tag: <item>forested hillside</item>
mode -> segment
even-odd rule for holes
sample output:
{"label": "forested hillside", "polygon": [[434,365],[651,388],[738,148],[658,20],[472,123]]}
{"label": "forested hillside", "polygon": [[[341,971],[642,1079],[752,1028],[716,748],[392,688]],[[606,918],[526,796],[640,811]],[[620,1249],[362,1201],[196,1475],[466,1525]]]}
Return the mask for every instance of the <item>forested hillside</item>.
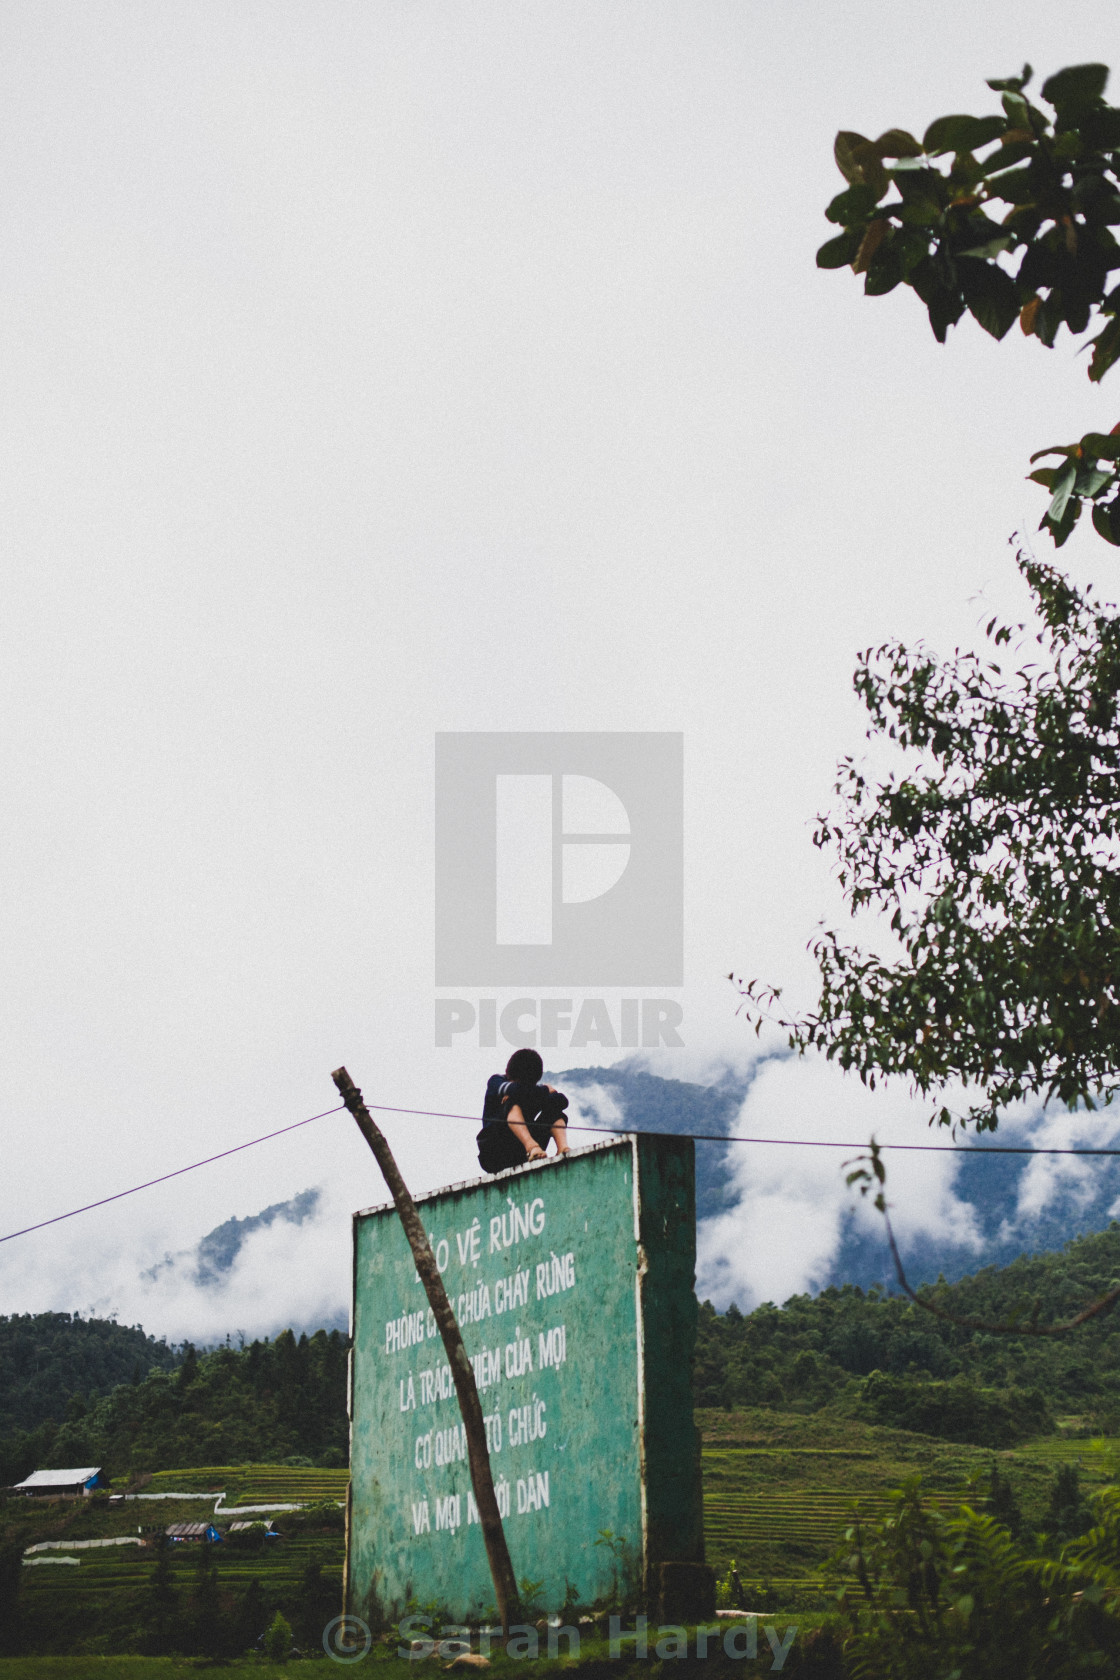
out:
{"label": "forested hillside", "polygon": [[[794,1412],[836,1411],[949,1440],[999,1447],[1050,1430],[1058,1417],[1076,1415],[1092,1430],[1120,1434],[1120,1314],[1109,1314],[1054,1340],[980,1333],[936,1319],[900,1296],[848,1285],[742,1315],[734,1308],[720,1316],[706,1303],[700,1309],[695,1388],[698,1405],[709,1407],[772,1407]],[[116,1478],[162,1468],[302,1458],[321,1466],[346,1465],[346,1338],[337,1331],[276,1338],[199,1354],[189,1346],[178,1353],[132,1329],[55,1314],[0,1321],[0,1392],[9,1426],[0,1433],[0,1485],[37,1466],[100,1463]],[[1060,1252],[1028,1257],[933,1290],[937,1300],[957,1314],[1004,1322],[1037,1306],[1040,1324],[1070,1316],[1120,1278],[1120,1223],[1072,1241]]]}
{"label": "forested hillside", "polygon": [[275,1463],[294,1456],[323,1466],[346,1465],[348,1450],[346,1403],[347,1339],[337,1331],[319,1331],[309,1338],[286,1331],[271,1341],[256,1341],[243,1348],[222,1347],[201,1355],[188,1345],[177,1368],[138,1373],[99,1399],[71,1394],[62,1424],[51,1420],[30,1431],[15,1431],[0,1441],[0,1484],[9,1484],[36,1467],[100,1464],[116,1479],[165,1467],[237,1463],[250,1460]]}
{"label": "forested hillside", "polygon": [[[876,1421],[949,1438],[997,1445],[1049,1427],[1052,1416],[1073,1413],[1109,1434],[1120,1430],[1120,1315],[1111,1312],[1055,1339],[980,1333],[936,1319],[901,1296],[847,1285],[742,1315],[734,1308],[721,1317],[707,1303],[701,1308],[696,1367],[697,1402],[710,1406],[766,1405],[808,1410],[841,1403]],[[1008,1266],[987,1268],[950,1286],[933,1286],[924,1293],[956,1314],[1002,1323],[1037,1309],[1040,1325],[1066,1318],[1115,1285],[1120,1273],[1120,1223],[1104,1231],[1075,1239],[1059,1252],[1020,1258]]]}
{"label": "forested hillside", "polygon": [[127,1327],[110,1320],[82,1317],[77,1314],[51,1312],[0,1317],[0,1439],[16,1431],[32,1429],[46,1420],[62,1421],[70,1395],[100,1396],[119,1384],[144,1378],[151,1369],[173,1370],[181,1355],[164,1341],[146,1335],[139,1326]]}

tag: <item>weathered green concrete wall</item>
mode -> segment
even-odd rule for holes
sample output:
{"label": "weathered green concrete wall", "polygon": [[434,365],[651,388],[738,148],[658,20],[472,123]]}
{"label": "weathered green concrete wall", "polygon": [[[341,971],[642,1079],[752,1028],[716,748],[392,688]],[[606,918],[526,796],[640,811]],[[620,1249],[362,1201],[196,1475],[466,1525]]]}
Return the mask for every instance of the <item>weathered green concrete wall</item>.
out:
{"label": "weathered green concrete wall", "polygon": [[[629,1136],[421,1199],[418,1204],[474,1365],[490,1438],[491,1458],[516,1576],[542,1582],[541,1601],[557,1609],[570,1593],[582,1602],[643,1595],[658,1561],[703,1559],[698,1440],[692,1419],[691,1372],[696,1316],[694,1293],[695,1221],[693,1145],[688,1139]],[[391,1206],[355,1216],[348,1609],[378,1624],[400,1620],[410,1601],[438,1605],[454,1619],[469,1620],[491,1611],[493,1592],[472,1493],[458,1407],[444,1352],[395,1211]]]}

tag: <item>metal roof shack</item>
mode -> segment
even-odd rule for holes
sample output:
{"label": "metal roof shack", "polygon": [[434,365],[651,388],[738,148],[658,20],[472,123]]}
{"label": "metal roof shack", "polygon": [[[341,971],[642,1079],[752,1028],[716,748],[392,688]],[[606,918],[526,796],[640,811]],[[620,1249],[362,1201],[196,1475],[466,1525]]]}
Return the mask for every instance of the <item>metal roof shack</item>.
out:
{"label": "metal roof shack", "polygon": [[12,1491],[34,1496],[60,1498],[85,1496],[101,1485],[101,1467],[81,1467],[44,1470],[36,1470],[22,1482],[15,1484]]}
{"label": "metal roof shack", "polygon": [[279,1538],[279,1534],[272,1520],[261,1520],[255,1521],[245,1520],[233,1522],[229,1526],[228,1533],[233,1533],[246,1531],[260,1527],[264,1529],[266,1537]]}
{"label": "metal roof shack", "polygon": [[196,1522],[172,1524],[163,1530],[166,1539],[172,1542],[220,1542],[222,1537],[217,1528],[211,1523]]}

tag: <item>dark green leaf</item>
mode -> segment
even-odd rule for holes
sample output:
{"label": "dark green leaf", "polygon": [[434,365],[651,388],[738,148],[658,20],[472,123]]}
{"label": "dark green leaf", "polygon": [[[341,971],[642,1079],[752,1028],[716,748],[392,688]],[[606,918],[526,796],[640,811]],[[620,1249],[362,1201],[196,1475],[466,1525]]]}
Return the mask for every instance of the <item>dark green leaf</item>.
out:
{"label": "dark green leaf", "polygon": [[1088,432],[1080,439],[1080,447],[1086,456],[1097,459],[1120,461],[1120,435],[1095,432]]}
{"label": "dark green leaf", "polygon": [[[1048,511],[1040,523],[1040,529],[1048,529],[1056,547],[1060,548],[1067,541],[1075,526],[1080,515],[1082,504],[1079,499],[1071,496],[1060,520],[1055,520]],[[1055,1036],[1060,1038],[1060,1029],[1055,1029]]]}
{"label": "dark green leaf", "polygon": [[919,142],[905,130],[894,128],[881,134],[873,144],[880,158],[909,159],[921,156],[922,148]]}
{"label": "dark green leaf", "polygon": [[880,296],[890,294],[902,281],[901,265],[895,259],[888,263],[875,265],[866,275],[864,287],[865,296]]}
{"label": "dark green leaf", "polygon": [[1070,460],[1059,472],[1054,482],[1052,499],[1045,516],[1047,520],[1056,523],[1061,523],[1074,489],[1077,473],[1076,463]]}
{"label": "dark green leaf", "polygon": [[892,212],[904,226],[932,228],[941,221],[943,211],[939,202],[933,197],[907,197],[903,204],[896,209],[892,206]]}
{"label": "dark green leaf", "polygon": [[1036,143],[1034,137],[1029,137],[1005,141],[999,152],[985,162],[986,178],[990,181],[999,179],[1003,172],[1021,163],[1032,156]]}
{"label": "dark green leaf", "polygon": [[1076,478],[1075,493],[1082,498],[1095,498],[1104,486],[1114,481],[1116,475],[1114,471],[1108,468],[1087,468],[1083,466]]}
{"label": "dark green leaf", "polygon": [[1029,127],[1030,121],[1030,109],[1027,101],[1020,94],[1012,92],[1005,92],[1002,96],[1001,102],[1012,129],[1025,129]]}
{"label": "dark green leaf", "polygon": [[1063,320],[1061,293],[1054,290],[1047,298],[1042,301],[1035,317],[1034,333],[1049,349],[1053,347],[1058,330]]}
{"label": "dark green leaf", "polygon": [[1001,340],[1019,317],[1019,305],[1015,284],[1011,277],[993,263],[982,263],[970,258],[962,258],[958,264],[961,291],[968,308],[980,325],[994,337]]}
{"label": "dark green leaf", "polygon": [[1041,89],[1042,98],[1057,108],[1073,103],[1094,103],[1102,97],[1109,77],[1109,69],[1107,65],[1090,63],[1066,68],[1049,77]]}
{"label": "dark green leaf", "polygon": [[965,307],[964,300],[946,287],[936,293],[926,304],[931,327],[938,342],[945,343],[948,327],[956,323],[964,312]]}
{"label": "dark green leaf", "polygon": [[915,264],[908,276],[909,282],[926,305],[931,327],[938,342],[944,343],[948,327],[956,322],[964,311],[965,303],[957,291],[946,284],[941,266],[929,257]]}
{"label": "dark green leaf", "polygon": [[1080,123],[1080,130],[1086,142],[1092,149],[1100,151],[1120,148],[1120,109],[1108,106],[1098,106],[1084,113]]}
{"label": "dark green leaf", "polygon": [[836,269],[851,263],[857,253],[861,240],[861,230],[857,227],[846,230],[822,245],[816,255],[816,264],[820,269]]}
{"label": "dark green leaf", "polygon": [[903,272],[900,249],[893,240],[879,246],[868,267],[865,283],[865,294],[869,296],[884,295],[894,289],[903,279]]}
{"label": "dark green leaf", "polygon": [[1024,65],[1020,76],[1011,78],[999,79],[989,79],[986,84],[990,89],[996,92],[1014,91],[1019,92],[1028,85],[1033,75],[1032,68],[1029,63]]}
{"label": "dark green leaf", "polygon": [[866,137],[851,131],[838,131],[834,143],[834,158],[841,173],[849,183],[854,184],[863,180],[862,167],[857,155],[871,144]]}
{"label": "dark green leaf", "polygon": [[1016,205],[1031,202],[1036,190],[1029,165],[998,175],[989,183],[989,190],[994,198]]}
{"label": "dark green leaf", "polygon": [[969,152],[980,148],[997,138],[1005,131],[1007,124],[1003,117],[994,115],[981,118],[964,115],[950,115],[935,120],[927,129],[923,138],[923,149],[934,156],[948,152]]}
{"label": "dark green leaf", "polygon": [[1120,546],[1120,497],[1109,503],[1099,503],[1094,506],[1092,512],[1092,522],[1095,529],[1102,538],[1114,546]]}
{"label": "dark green leaf", "polygon": [[879,195],[870,187],[862,183],[857,183],[837,195],[828,205],[825,214],[830,221],[845,225],[865,221],[876,208]]}
{"label": "dark green leaf", "polygon": [[1094,347],[1088,371],[1090,381],[1099,382],[1120,355],[1120,316],[1114,316],[1092,342]]}
{"label": "dark green leaf", "polygon": [[854,131],[839,131],[834,142],[834,158],[841,173],[853,186],[860,183],[872,186],[877,198],[882,196],[889,184],[889,179],[874,143]]}
{"label": "dark green leaf", "polygon": [[898,253],[901,270],[904,278],[908,277],[916,266],[927,258],[929,253],[929,240],[927,235],[908,229],[904,229],[895,235],[895,243]]}

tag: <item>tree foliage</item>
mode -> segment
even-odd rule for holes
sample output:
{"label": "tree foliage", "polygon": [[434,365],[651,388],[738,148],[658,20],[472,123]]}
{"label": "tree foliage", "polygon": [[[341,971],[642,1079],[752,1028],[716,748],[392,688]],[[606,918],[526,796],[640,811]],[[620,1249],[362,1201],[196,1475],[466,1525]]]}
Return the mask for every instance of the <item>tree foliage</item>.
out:
{"label": "tree foliage", "polygon": [[[1120,1432],[1120,1321],[1114,1314],[1085,1324],[1074,1339],[1039,1341],[1027,1337],[980,1335],[958,1323],[931,1317],[901,1296],[847,1285],[791,1298],[781,1309],[766,1303],[747,1315],[733,1308],[721,1316],[707,1302],[700,1307],[695,1365],[695,1399],[704,1407],[771,1407],[786,1411],[816,1412],[832,1406],[877,1423],[996,1448],[1052,1427],[1050,1413],[1081,1415],[1109,1434]],[[1120,1276],[1120,1223],[1073,1240],[1062,1251],[1023,1257],[1004,1267],[988,1267],[951,1285],[926,1285],[918,1293],[947,1306],[959,1317],[1007,1320],[1037,1311],[1044,1321],[1065,1318]]]}
{"label": "tree foliage", "polygon": [[[1063,325],[1074,335],[1096,327],[1087,373],[1098,382],[1120,356],[1120,286],[1111,285],[1120,254],[1113,228],[1120,224],[1120,110],[1104,101],[1109,68],[1099,63],[1061,69],[1041,86],[1045,111],[1029,99],[1030,65],[1017,77],[988,81],[1003,109],[982,116],[946,115],[930,123],[920,140],[902,128],[891,128],[875,140],[844,130],[836,138],[834,157],[847,185],[828,207],[826,216],[843,230],[823,244],[816,258],[822,268],[852,267],[872,297],[908,284],[924,303],[937,340],[967,312],[989,333],[1001,340],[1018,319],[1022,332],[1051,348]],[[1107,542],[1120,545],[1120,437],[1090,432],[1076,442],[1041,450],[1033,459],[1057,453],[1060,462],[1029,474],[1052,493],[1042,523],[1059,546],[1069,537],[1084,504],[1091,504],[1094,528]]]}
{"label": "tree foliage", "polygon": [[[241,1349],[224,1346],[202,1355],[188,1345],[176,1370],[153,1369],[142,1381],[118,1384],[109,1394],[88,1402],[71,1395],[62,1425],[48,1420],[37,1429],[0,1437],[0,1481],[11,1483],[35,1467],[101,1463],[112,1477],[164,1468],[257,1461],[276,1462],[299,1455],[316,1464],[345,1466],[348,1449],[346,1402],[347,1338],[335,1331],[296,1336],[288,1329],[272,1340],[256,1341]],[[60,1409],[52,1398],[46,1414],[52,1421]]]}
{"label": "tree foliage", "polygon": [[[1120,621],[1115,610],[1028,555],[1019,557],[1038,617],[1033,627],[987,624],[988,653],[959,652],[944,660],[923,646],[886,645],[862,655],[853,682],[869,716],[868,737],[906,753],[906,767],[876,781],[850,757],[839,766],[838,809],[819,818],[814,843],[837,854],[839,880],[850,910],[883,912],[896,942],[894,956],[863,949],[827,929],[814,944],[822,987],[816,1009],[805,1017],[779,1018],[793,1048],[819,1050],[869,1083],[900,1074],[921,1094],[938,1098],[937,1119],[994,1129],[1007,1106],[1029,1098],[1093,1107],[1120,1090],[1120,798]],[[966,310],[999,339],[1018,317],[1024,332],[1051,347],[1062,325],[1076,334],[1096,326],[1089,376],[1098,380],[1120,356],[1120,244],[1120,111],[1104,102],[1108,67],[1092,63],[1061,70],[1042,85],[1044,111],[1026,96],[1031,73],[987,84],[1001,96],[1002,113],[938,117],[921,137],[893,128],[874,141],[847,131],[838,135],[834,155],[848,184],[826,212],[843,230],[817,253],[824,268],[851,264],[873,296],[907,283],[922,298],[939,341]],[[1037,453],[1060,459],[1032,473],[1052,494],[1043,523],[1060,546],[1087,501],[1099,535],[1120,544],[1120,433],[1120,428]],[[758,1029],[780,995],[755,980],[742,989]],[[951,1112],[947,1095],[963,1086],[965,1112]]]}
{"label": "tree foliage", "polygon": [[264,1637],[263,1650],[266,1661],[282,1664],[288,1661],[292,1645],[292,1628],[282,1613],[278,1610]]}
{"label": "tree foliage", "polygon": [[21,1648],[22,1620],[21,1590],[22,1586],[22,1551],[18,1544],[6,1538],[0,1540],[0,1656],[16,1655]]}
{"label": "tree foliage", "polygon": [[125,1327],[109,1319],[85,1318],[78,1314],[48,1312],[0,1316],[0,1437],[19,1429],[30,1429],[48,1419],[63,1421],[71,1395],[98,1396],[123,1383],[144,1378],[152,1368],[169,1371],[179,1363],[180,1354],[165,1342],[146,1335],[140,1326]]}
{"label": "tree foliage", "polygon": [[931,1508],[916,1480],[893,1495],[894,1510],[881,1521],[851,1527],[832,1564],[841,1582],[840,1601],[850,1627],[844,1650],[847,1671],[856,1680],[1063,1680],[1116,1672],[1120,1652],[1120,1490],[1111,1487],[1098,1497],[1096,1525],[1081,1539],[1066,1545],[1057,1558],[1039,1553],[1038,1547],[1017,1539],[992,1515],[979,1513],[970,1502]]}
{"label": "tree foliage", "polygon": [[[1120,800],[1120,615],[1033,558],[1019,559],[1038,610],[1028,664],[1019,662],[1028,627],[988,623],[989,657],[966,651],[943,661],[925,647],[885,646],[862,655],[853,682],[871,720],[867,735],[907,751],[913,764],[876,782],[850,757],[838,767],[838,809],[818,819],[814,842],[837,853],[839,880],[852,913],[872,908],[885,914],[902,952],[896,959],[862,950],[828,930],[813,945],[822,980],[818,1008],[803,1020],[783,1020],[793,1046],[819,1049],[871,1085],[884,1074],[904,1074],[923,1095],[961,1084],[976,1097],[962,1117],[941,1106],[937,1118],[994,1130],[1002,1108],[1030,1096],[1093,1107],[1120,1089]],[[753,982],[744,992],[760,1023],[779,994]]]}

